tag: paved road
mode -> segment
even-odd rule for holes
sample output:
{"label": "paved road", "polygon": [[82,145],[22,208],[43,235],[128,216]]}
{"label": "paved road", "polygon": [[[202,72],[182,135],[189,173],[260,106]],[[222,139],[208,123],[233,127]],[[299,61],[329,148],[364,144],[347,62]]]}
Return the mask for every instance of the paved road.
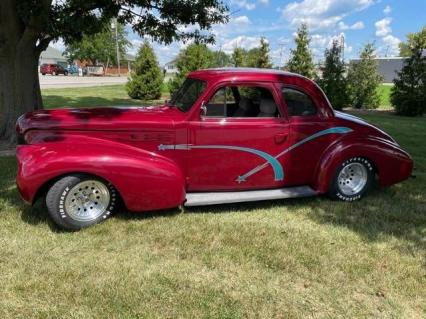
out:
{"label": "paved road", "polygon": [[56,76],[46,75],[45,76],[39,75],[40,83],[41,88],[62,88],[83,87],[98,86],[111,85],[122,84],[126,82],[127,78],[126,76],[116,77],[89,77],[67,76],[60,75]]}

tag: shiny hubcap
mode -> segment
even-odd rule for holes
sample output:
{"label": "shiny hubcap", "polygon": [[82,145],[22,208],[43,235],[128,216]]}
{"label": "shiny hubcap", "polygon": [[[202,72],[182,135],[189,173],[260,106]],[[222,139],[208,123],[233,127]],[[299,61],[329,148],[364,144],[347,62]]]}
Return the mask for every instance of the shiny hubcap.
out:
{"label": "shiny hubcap", "polygon": [[65,209],[69,216],[74,220],[84,222],[96,220],[99,217],[106,211],[110,202],[110,193],[108,187],[101,182],[94,180],[89,180],[78,183],[68,193],[65,199]]}
{"label": "shiny hubcap", "polygon": [[349,196],[357,194],[362,191],[367,183],[368,175],[367,170],[365,166],[359,163],[350,163],[343,168],[339,174],[338,179],[338,186],[340,191],[345,195]]}

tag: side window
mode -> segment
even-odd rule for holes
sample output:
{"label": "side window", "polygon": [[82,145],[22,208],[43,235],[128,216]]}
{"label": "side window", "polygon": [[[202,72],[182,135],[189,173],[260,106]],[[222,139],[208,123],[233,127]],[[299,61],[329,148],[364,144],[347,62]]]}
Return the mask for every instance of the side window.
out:
{"label": "side window", "polygon": [[253,86],[228,86],[221,88],[215,93],[207,104],[207,117],[236,117],[240,118],[267,117],[280,117],[279,111],[276,103],[270,90],[266,88]]}
{"label": "side window", "polygon": [[311,98],[306,94],[298,90],[290,88],[283,88],[282,90],[283,98],[287,104],[288,112],[289,116],[312,116],[317,114],[317,110]]}

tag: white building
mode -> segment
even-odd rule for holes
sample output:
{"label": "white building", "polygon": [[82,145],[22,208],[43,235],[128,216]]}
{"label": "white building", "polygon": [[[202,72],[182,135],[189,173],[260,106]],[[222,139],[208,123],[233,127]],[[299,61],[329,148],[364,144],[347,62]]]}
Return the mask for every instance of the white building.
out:
{"label": "white building", "polygon": [[60,51],[54,48],[49,46],[46,50],[41,53],[39,61],[39,66],[42,64],[59,64],[65,67],[68,65],[67,60]]}

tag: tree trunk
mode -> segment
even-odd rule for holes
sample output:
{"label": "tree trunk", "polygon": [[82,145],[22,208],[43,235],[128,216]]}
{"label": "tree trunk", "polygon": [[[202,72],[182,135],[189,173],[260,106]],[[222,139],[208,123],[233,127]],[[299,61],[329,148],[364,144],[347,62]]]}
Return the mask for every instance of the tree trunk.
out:
{"label": "tree trunk", "polygon": [[15,133],[15,124],[18,117],[24,113],[42,108],[42,102],[38,76],[38,62],[41,51],[41,45],[48,46],[44,43],[37,43],[38,39],[38,35],[33,28],[29,28],[23,25],[18,16],[15,1],[11,0],[2,0],[2,4],[0,4],[0,139],[8,141],[10,144],[14,144],[16,140]]}

